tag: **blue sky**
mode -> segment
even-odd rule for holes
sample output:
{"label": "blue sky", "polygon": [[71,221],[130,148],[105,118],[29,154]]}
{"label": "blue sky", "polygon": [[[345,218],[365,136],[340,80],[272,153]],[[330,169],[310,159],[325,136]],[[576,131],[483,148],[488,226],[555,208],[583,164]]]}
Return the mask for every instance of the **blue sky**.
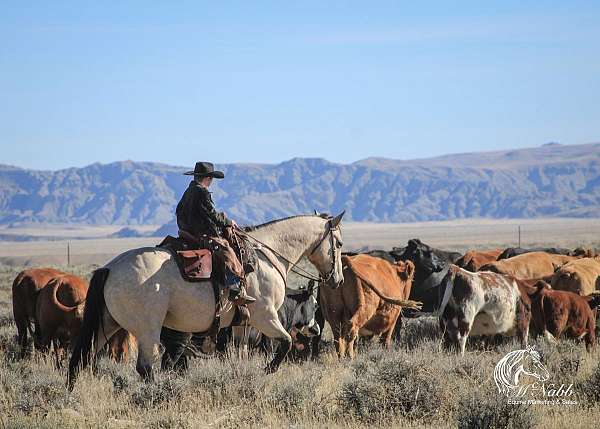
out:
{"label": "blue sky", "polygon": [[448,153],[536,146],[551,141],[572,144],[600,141],[600,2],[501,1],[497,2],[228,2],[133,2],[2,2],[0,21],[0,163],[32,168],[54,169],[127,159],[189,165],[200,159],[222,162],[277,162],[295,157],[322,157],[335,162],[350,162],[371,156],[407,159]]}

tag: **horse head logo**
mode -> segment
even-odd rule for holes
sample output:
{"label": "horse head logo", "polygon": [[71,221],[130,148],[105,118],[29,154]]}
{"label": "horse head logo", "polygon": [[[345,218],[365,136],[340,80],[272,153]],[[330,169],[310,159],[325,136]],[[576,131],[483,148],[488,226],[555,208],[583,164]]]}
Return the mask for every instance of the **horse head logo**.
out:
{"label": "horse head logo", "polygon": [[497,363],[494,372],[494,379],[499,392],[509,396],[518,388],[521,375],[525,375],[533,377],[541,382],[545,381],[549,379],[549,373],[547,369],[541,362],[539,353],[530,346],[523,350],[517,350],[509,353]]}

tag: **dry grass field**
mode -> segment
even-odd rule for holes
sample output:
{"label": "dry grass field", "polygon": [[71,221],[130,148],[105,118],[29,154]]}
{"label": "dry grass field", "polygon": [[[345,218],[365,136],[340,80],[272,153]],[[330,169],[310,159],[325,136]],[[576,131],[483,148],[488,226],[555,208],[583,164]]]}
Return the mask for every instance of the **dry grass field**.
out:
{"label": "dry grass field", "polygon": [[[572,385],[574,405],[512,405],[497,391],[493,377],[494,366],[505,354],[521,347],[511,340],[493,347],[476,340],[470,341],[464,358],[443,350],[436,320],[429,318],[412,320],[405,324],[402,336],[392,350],[384,350],[376,343],[360,343],[356,361],[337,360],[331,341],[325,343],[325,351],[317,362],[286,362],[276,374],[264,375],[265,357],[255,353],[249,360],[239,361],[234,352],[225,358],[211,357],[194,359],[187,374],[159,373],[154,384],[144,384],[136,374],[134,361],[119,365],[103,358],[96,373],[84,372],[71,394],[65,388],[66,370],[55,370],[51,358],[37,354],[27,360],[17,360],[10,288],[13,279],[22,267],[14,264],[23,256],[32,264],[42,261],[37,243],[24,243],[30,249],[8,249],[5,243],[0,246],[5,263],[0,266],[0,427],[88,427],[219,428],[256,427],[333,428],[384,427],[587,428],[597,427],[600,420],[600,346],[589,355],[582,344],[566,340],[555,346],[541,339],[532,340],[550,374],[549,383]],[[405,243],[408,238],[419,237],[427,243],[450,249],[516,244],[516,225],[522,224],[523,245],[597,245],[600,221],[551,220],[544,222],[508,222],[432,223],[417,225],[346,225],[344,242],[355,248],[366,246],[387,248]],[[79,262],[67,268],[59,261],[52,265],[88,277],[95,265]],[[135,244],[136,240],[112,242],[112,249],[107,241],[102,250],[108,257],[125,246]]]}

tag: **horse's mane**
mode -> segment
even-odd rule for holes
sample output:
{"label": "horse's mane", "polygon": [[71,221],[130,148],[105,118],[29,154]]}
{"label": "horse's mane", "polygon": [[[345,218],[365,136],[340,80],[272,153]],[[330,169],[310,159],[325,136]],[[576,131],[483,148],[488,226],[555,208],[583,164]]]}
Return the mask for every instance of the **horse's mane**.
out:
{"label": "horse's mane", "polygon": [[331,217],[329,214],[323,213],[321,214],[317,214],[297,215],[291,216],[284,218],[272,220],[265,223],[252,226],[245,226],[244,229],[245,232],[250,232],[255,231],[274,224],[292,219],[296,218],[305,217],[313,217],[317,216],[323,219],[330,219]]}

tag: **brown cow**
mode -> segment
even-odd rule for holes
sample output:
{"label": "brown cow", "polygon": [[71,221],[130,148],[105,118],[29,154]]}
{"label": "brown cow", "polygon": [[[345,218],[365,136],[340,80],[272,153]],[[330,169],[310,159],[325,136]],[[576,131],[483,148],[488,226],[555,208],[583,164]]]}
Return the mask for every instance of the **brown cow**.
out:
{"label": "brown cow", "polygon": [[468,271],[475,272],[479,270],[481,266],[496,261],[498,257],[503,251],[503,249],[493,249],[491,250],[482,250],[484,251],[471,250],[467,252],[460,258],[454,264]]}
{"label": "brown cow", "polygon": [[36,342],[39,349],[44,353],[53,343],[58,366],[60,363],[60,357],[66,348],[79,334],[83,319],[83,311],[88,288],[87,282],[79,277],[70,274],[66,274],[53,278],[40,292],[36,304]]}
{"label": "brown cow", "polygon": [[584,258],[572,261],[559,268],[554,274],[551,280],[552,289],[568,291],[581,295],[589,295],[596,289],[597,281],[600,275],[600,256],[593,258]]}
{"label": "brown cow", "polygon": [[479,271],[490,271],[507,275],[511,275],[520,279],[525,279],[542,278],[552,275],[557,268],[573,260],[577,259],[576,257],[540,252],[530,252],[510,258],[490,263],[481,267]]}
{"label": "brown cow", "polygon": [[587,350],[591,351],[595,343],[595,311],[591,311],[598,305],[598,298],[588,299],[571,292],[552,290],[546,282],[540,281],[536,283],[536,290],[531,296],[533,321],[537,332],[544,334],[550,341],[554,342],[560,338],[563,333],[569,337],[585,340]]}
{"label": "brown cow", "polygon": [[38,269],[31,269],[25,270],[19,273],[13,282],[12,290],[13,314],[18,333],[18,343],[21,349],[21,357],[25,356],[27,350],[28,330],[34,338],[35,334],[32,329],[32,325],[35,321],[36,301],[40,290],[45,287],[48,282],[55,277],[66,274],[58,270],[50,268],[42,268]]}
{"label": "brown cow", "polygon": [[325,318],[331,326],[339,356],[344,357],[347,353],[353,359],[355,355],[354,343],[359,334],[364,336],[381,335],[381,342],[389,347],[396,322],[401,313],[401,306],[418,308],[417,303],[407,300],[410,294],[414,272],[414,264],[409,261],[399,261],[393,264],[382,259],[366,255],[357,255],[352,257],[342,256],[344,283],[336,289],[325,287],[320,288],[321,306]]}

